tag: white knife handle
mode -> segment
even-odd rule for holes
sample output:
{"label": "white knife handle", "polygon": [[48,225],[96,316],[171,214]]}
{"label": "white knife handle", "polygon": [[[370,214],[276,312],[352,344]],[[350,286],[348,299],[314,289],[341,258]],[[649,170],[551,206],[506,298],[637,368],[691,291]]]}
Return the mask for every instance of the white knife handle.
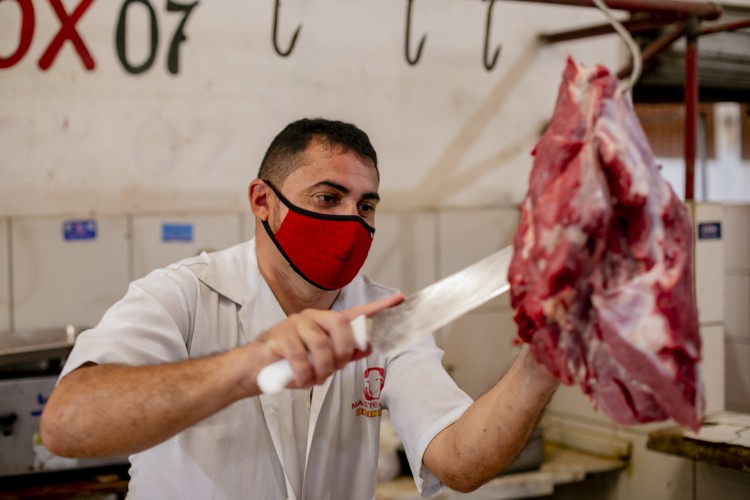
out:
{"label": "white knife handle", "polygon": [[[276,394],[282,391],[294,378],[294,374],[290,365],[286,359],[280,359],[264,367],[260,372],[257,378],[258,385],[262,392],[268,394]],[[367,347],[367,323],[365,315],[361,315],[351,321],[351,326],[353,330],[355,342],[359,350],[366,351]]]}
{"label": "white knife handle", "polygon": [[351,321],[351,326],[353,330],[354,338],[358,349],[363,352],[367,350],[368,338],[368,322],[366,316],[360,315]]}

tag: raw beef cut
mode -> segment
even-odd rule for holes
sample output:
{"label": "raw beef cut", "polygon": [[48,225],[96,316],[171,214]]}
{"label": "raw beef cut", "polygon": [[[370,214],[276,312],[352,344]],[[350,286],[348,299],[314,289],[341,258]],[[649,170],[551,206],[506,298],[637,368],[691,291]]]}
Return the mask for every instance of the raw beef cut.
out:
{"label": "raw beef cut", "polygon": [[629,100],[616,92],[618,81],[603,67],[585,68],[568,59],[551,124],[535,147],[529,190],[523,203],[520,225],[514,239],[514,255],[509,272],[511,299],[521,340],[529,343],[536,359],[547,366],[564,384],[580,384],[586,394],[616,423],[633,424],[670,418],[695,430],[702,421],[704,402],[698,367],[701,347],[692,277],[692,227],[688,211],[662,177]]}

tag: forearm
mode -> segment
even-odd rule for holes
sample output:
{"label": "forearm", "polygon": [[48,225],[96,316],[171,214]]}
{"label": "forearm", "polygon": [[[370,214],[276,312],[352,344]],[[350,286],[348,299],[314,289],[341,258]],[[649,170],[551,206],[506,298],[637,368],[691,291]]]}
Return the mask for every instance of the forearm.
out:
{"label": "forearm", "polygon": [[118,455],[134,453],[156,445],[238,400],[260,393],[254,383],[253,365],[261,366],[265,361],[258,359],[262,354],[253,346],[247,346],[222,354],[178,363],[148,366],[96,365],[79,368],[65,377],[51,394],[41,418],[41,433],[43,442],[53,453],[71,457]]}
{"label": "forearm", "polygon": [[425,453],[424,462],[428,469],[450,487],[462,491],[472,491],[494,477],[511,463],[521,450],[533,430],[539,415],[559,383],[546,369],[535,362],[525,346],[504,377],[487,393],[480,398],[452,425],[437,435]]}

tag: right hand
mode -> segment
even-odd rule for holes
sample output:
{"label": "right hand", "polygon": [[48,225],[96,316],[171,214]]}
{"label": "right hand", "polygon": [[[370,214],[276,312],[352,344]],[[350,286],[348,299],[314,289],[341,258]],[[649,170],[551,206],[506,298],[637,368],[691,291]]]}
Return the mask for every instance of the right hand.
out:
{"label": "right hand", "polygon": [[368,355],[357,350],[350,322],[359,315],[369,316],[403,301],[403,295],[397,294],[389,297],[341,311],[307,309],[299,313],[291,315],[285,320],[266,331],[259,340],[269,363],[281,358],[287,359],[294,373],[294,381],[287,387],[292,388],[307,388],[317,384],[322,384],[333,372],[342,368],[351,361]]}

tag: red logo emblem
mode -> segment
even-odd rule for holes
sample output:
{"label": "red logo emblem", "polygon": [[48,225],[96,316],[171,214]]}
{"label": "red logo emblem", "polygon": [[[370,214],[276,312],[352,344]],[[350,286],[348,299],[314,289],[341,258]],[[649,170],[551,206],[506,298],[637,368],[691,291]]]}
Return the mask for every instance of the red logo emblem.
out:
{"label": "red logo emblem", "polygon": [[380,395],[384,384],[384,368],[376,367],[366,369],[364,373],[365,382],[364,387],[364,394],[365,400],[372,401],[376,401],[380,399]]}

